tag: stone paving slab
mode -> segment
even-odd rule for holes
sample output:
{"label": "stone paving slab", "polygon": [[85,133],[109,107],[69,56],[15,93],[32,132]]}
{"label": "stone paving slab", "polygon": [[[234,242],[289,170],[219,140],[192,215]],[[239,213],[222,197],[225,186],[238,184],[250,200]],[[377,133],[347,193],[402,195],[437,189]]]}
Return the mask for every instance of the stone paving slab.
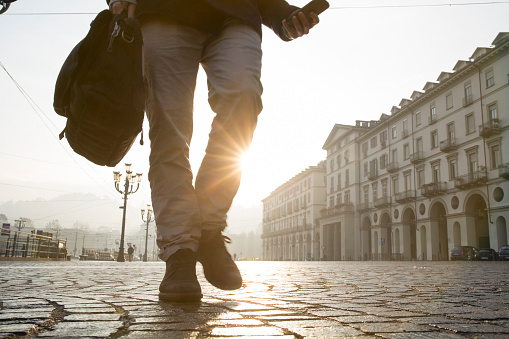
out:
{"label": "stone paving slab", "polygon": [[0,262],[0,338],[44,337],[49,338],[258,338],[296,339],[307,338],[487,338],[496,339],[509,337],[509,263],[449,262],[238,262],[244,278],[244,286],[238,291],[223,291],[216,289],[207,283],[199,266],[198,273],[204,296],[202,303],[188,304],[173,304],[159,301],[157,288],[164,273],[164,263],[74,262],[57,263],[31,262]]}

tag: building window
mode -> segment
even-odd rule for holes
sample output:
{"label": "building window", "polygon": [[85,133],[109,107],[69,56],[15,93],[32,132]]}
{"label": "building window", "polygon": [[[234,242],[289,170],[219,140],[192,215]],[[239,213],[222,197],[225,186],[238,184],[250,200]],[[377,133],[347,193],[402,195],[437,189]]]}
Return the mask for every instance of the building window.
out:
{"label": "building window", "polygon": [[477,152],[475,151],[467,154],[468,164],[468,168],[469,174],[473,174],[474,173],[478,170],[477,165]]}
{"label": "building window", "polygon": [[387,179],[383,179],[382,181],[381,179],[382,189],[382,197],[386,197],[388,196],[387,185],[387,181],[388,181]]}
{"label": "building window", "polygon": [[425,176],[424,173],[424,168],[421,168],[417,170],[417,184],[418,188],[422,187],[422,185],[424,185]]}
{"label": "building window", "polygon": [[341,188],[341,174],[340,172],[337,176],[337,183],[338,181],[337,186],[338,186],[337,189],[338,190],[342,189]]}
{"label": "building window", "polygon": [[380,133],[380,142],[383,148],[384,147],[385,147],[387,139],[387,131],[385,130]]}
{"label": "building window", "polygon": [[399,178],[396,176],[392,178],[392,194],[398,194],[399,192]]}
{"label": "building window", "polygon": [[365,157],[367,156],[368,148],[368,142],[364,142],[361,147],[364,158]]}
{"label": "building window", "polygon": [[453,97],[452,92],[448,92],[450,93],[446,94],[446,109],[451,109],[453,106]]}
{"label": "building window", "polygon": [[409,145],[408,143],[403,146],[404,158],[404,160],[408,160],[410,156],[410,152]]}
{"label": "building window", "polygon": [[336,202],[338,205],[342,203],[342,193],[338,193],[336,197]]}
{"label": "building window", "polygon": [[409,171],[405,173],[404,174],[404,187],[405,191],[410,191],[411,189],[411,172]]}
{"label": "building window", "polygon": [[493,103],[488,105],[488,119],[491,121],[497,119],[498,119],[497,107],[497,103]]}
{"label": "building window", "polygon": [[431,149],[438,147],[438,134],[437,130],[435,130],[431,132]]}
{"label": "building window", "polygon": [[330,170],[331,172],[334,171],[334,159],[333,157],[330,161]]}
{"label": "building window", "polygon": [[346,169],[345,174],[345,187],[348,186],[349,186],[349,169]]}
{"label": "building window", "polygon": [[334,190],[334,177],[330,177],[330,192],[332,193]]}
{"label": "building window", "polygon": [[430,118],[430,123],[435,122],[437,120],[436,107],[434,103],[432,105],[431,103],[430,110],[430,115],[429,120]]}
{"label": "building window", "polygon": [[377,145],[377,140],[376,136],[374,137],[372,137],[370,141],[370,144],[371,148],[375,148]]}
{"label": "building window", "polygon": [[421,112],[419,111],[415,113],[415,125],[417,126],[421,125]]}
{"label": "building window", "polygon": [[368,173],[368,162],[365,162],[363,166],[364,172],[364,177],[367,177]]}
{"label": "building window", "polygon": [[455,141],[455,131],[454,122],[453,122],[447,125],[447,140],[452,143],[453,142]]}
{"label": "building window", "polygon": [[338,168],[341,168],[342,164],[341,159],[341,155],[337,155],[336,160],[336,161]]}
{"label": "building window", "polygon": [[350,191],[348,190],[344,192],[344,202],[345,204],[349,204],[350,202]]}
{"label": "building window", "polygon": [[387,156],[386,154],[382,154],[384,155],[380,156],[380,169],[385,169],[387,166]]}
{"label": "building window", "polygon": [[492,86],[495,84],[494,79],[494,74],[493,69],[492,67],[485,71],[486,86],[487,88]]}
{"label": "building window", "polygon": [[398,159],[397,154],[397,149],[393,149],[392,152],[392,157],[391,162],[393,163],[397,163]]}
{"label": "building window", "polygon": [[369,185],[367,185],[363,187],[363,192],[364,194],[363,193],[364,202],[366,205],[369,201]]}
{"label": "building window", "polygon": [[422,152],[423,150],[423,142],[421,137],[420,137],[416,139],[416,151],[418,152]]}
{"label": "building window", "polygon": [[466,133],[467,135],[472,133],[475,132],[475,120],[474,113],[469,113],[471,114],[467,114],[465,118],[466,122]]}
{"label": "building window", "polygon": [[454,180],[457,176],[457,159],[455,158],[453,158],[449,160],[449,180]]}
{"label": "building window", "polygon": [[472,88],[469,80],[464,86],[464,92],[465,96],[463,100],[464,100],[464,105],[468,105],[468,104],[472,103],[473,99],[472,94]]}
{"label": "building window", "polygon": [[439,164],[432,164],[432,179],[433,183],[439,183],[440,181],[440,171]]}
{"label": "building window", "polygon": [[372,185],[372,189],[373,201],[375,201],[378,197],[378,193],[377,195],[378,189],[378,182],[373,182]]}
{"label": "building window", "polygon": [[335,199],[334,196],[331,196],[329,199],[329,207],[334,207],[335,203]]}
{"label": "building window", "polygon": [[500,149],[500,145],[496,144],[492,146],[491,147],[490,155],[491,169],[498,169],[501,163],[500,154],[501,156]]}
{"label": "building window", "polygon": [[395,125],[393,126],[392,127],[392,139],[395,139],[397,136],[397,130]]}

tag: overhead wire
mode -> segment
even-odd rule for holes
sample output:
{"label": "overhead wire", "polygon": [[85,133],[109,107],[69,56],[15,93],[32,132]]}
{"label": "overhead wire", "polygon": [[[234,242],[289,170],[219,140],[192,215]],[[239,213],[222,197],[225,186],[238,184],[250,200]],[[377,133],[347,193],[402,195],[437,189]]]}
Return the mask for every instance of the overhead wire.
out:
{"label": "overhead wire", "polygon": [[[329,10],[359,9],[372,9],[395,8],[408,8],[431,7],[442,7],[465,6],[490,5],[505,4],[509,4],[509,1],[490,1],[488,2],[475,2],[453,3],[425,4],[394,5],[379,5],[357,6],[339,6],[329,7]],[[8,16],[33,16],[56,15],[96,15],[99,13],[93,12],[48,12],[44,13],[28,12],[22,13],[7,13],[3,15]]]}
{"label": "overhead wire", "polygon": [[[58,128],[52,121],[37,104],[9,72],[0,60],[0,66],[6,73],[13,82],[30,106],[41,120],[44,124],[48,130],[55,138],[58,144],[72,160],[92,181],[105,192],[109,195],[112,193],[105,188],[102,184],[98,183],[92,175],[80,165],[72,154],[64,147],[62,143],[58,142],[59,139],[50,128],[46,122],[42,119],[41,114],[49,121],[50,121],[58,133]],[[38,109],[40,112],[39,114]]]}

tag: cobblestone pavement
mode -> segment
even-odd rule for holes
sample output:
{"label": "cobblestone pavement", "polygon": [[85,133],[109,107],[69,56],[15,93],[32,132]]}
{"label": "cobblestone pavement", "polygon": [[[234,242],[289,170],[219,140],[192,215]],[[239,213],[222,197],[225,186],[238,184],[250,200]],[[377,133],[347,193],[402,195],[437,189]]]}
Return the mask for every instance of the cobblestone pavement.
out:
{"label": "cobblestone pavement", "polygon": [[198,271],[204,294],[202,303],[189,305],[158,302],[158,285],[164,273],[164,263],[73,262],[0,262],[0,338],[32,337],[81,338],[210,338],[218,337],[283,338],[478,338],[509,338],[509,263],[502,262],[238,262],[244,277],[244,287],[236,291],[219,291],[206,282],[199,266]]}

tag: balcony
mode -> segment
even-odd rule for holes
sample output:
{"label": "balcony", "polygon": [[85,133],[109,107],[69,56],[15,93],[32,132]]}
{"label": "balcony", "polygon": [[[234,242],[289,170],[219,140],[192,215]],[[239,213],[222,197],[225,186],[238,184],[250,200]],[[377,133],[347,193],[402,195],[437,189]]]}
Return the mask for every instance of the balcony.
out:
{"label": "balcony", "polygon": [[339,204],[332,207],[322,209],[320,212],[322,218],[331,216],[340,215],[349,212],[354,212],[354,208],[353,204],[349,203],[345,203],[343,204]]}
{"label": "balcony", "polygon": [[381,145],[381,149],[382,149],[386,148],[387,144],[386,140],[381,140],[380,145]]}
{"label": "balcony", "polygon": [[396,194],[395,198],[396,202],[400,203],[404,203],[415,200],[415,192],[412,190],[409,190]]}
{"label": "balcony", "polygon": [[368,202],[361,203],[363,204],[358,205],[358,211],[362,213],[367,212],[373,208],[372,204]]}
{"label": "balcony", "polygon": [[493,119],[479,126],[479,135],[482,137],[488,137],[495,134],[499,134],[501,131],[500,125],[501,126],[499,119]]}
{"label": "balcony", "polygon": [[435,115],[432,115],[428,117],[429,126],[430,125],[436,123],[438,120],[436,113]]}
{"label": "balcony", "polygon": [[419,152],[413,152],[415,153],[411,154],[410,159],[411,163],[414,164],[420,163],[424,161],[425,160],[424,153],[421,151],[417,151]]}
{"label": "balcony", "polygon": [[465,96],[462,101],[463,101],[463,106],[467,106],[471,104],[472,104],[473,100],[473,96],[471,94],[466,96]]}
{"label": "balcony", "polygon": [[441,195],[445,194],[447,190],[447,183],[445,182],[440,182],[436,183],[432,182],[434,183],[424,184],[421,188],[421,195],[429,198],[434,196]]}
{"label": "balcony", "polygon": [[403,129],[402,134],[402,138],[405,138],[409,136],[409,132],[408,129]]}
{"label": "balcony", "polygon": [[387,172],[390,173],[397,172],[399,167],[397,162],[392,162],[387,165]]}
{"label": "balcony", "polygon": [[440,142],[440,150],[443,152],[449,152],[457,149],[457,145],[456,138],[449,138]]}
{"label": "balcony", "polygon": [[391,199],[389,196],[385,196],[380,198],[376,199],[375,198],[374,205],[376,208],[380,208],[385,207],[391,205]]}
{"label": "balcony", "polygon": [[472,187],[478,186],[486,183],[487,179],[485,171],[476,171],[465,175],[459,176],[455,178],[455,182],[454,184],[456,188],[461,189],[466,189]]}
{"label": "balcony", "polygon": [[509,180],[509,163],[506,163],[499,166],[499,177],[503,178],[507,180]]}
{"label": "balcony", "polygon": [[376,180],[378,177],[378,170],[370,170],[368,174],[368,180]]}

